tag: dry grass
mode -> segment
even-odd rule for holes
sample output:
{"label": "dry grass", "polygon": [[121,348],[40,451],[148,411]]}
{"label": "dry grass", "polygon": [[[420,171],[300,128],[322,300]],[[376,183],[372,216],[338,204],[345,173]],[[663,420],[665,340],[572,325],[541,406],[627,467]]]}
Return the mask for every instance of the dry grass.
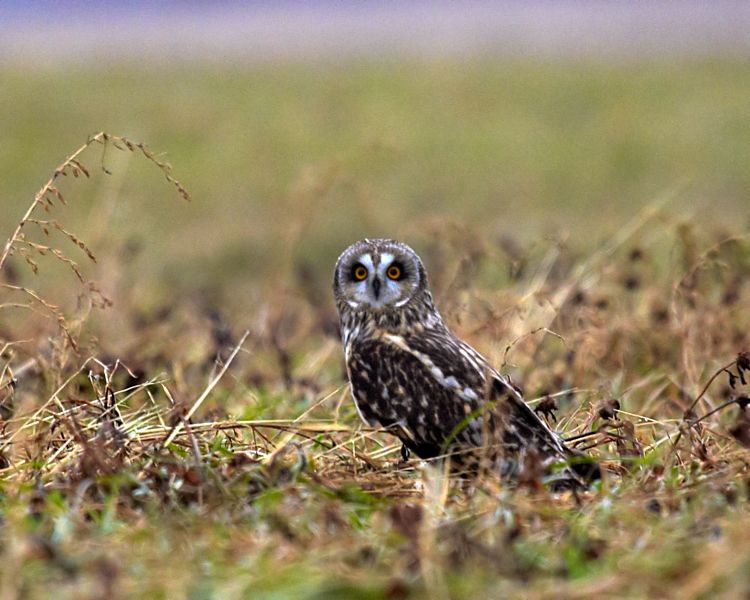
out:
{"label": "dry grass", "polygon": [[[592,452],[606,465],[606,480],[588,493],[553,495],[532,479],[514,490],[492,479],[463,481],[433,465],[401,460],[400,447],[386,434],[361,427],[347,394],[327,283],[321,285],[290,255],[279,259],[288,277],[257,303],[253,324],[243,335],[210,300],[169,297],[162,307],[148,308],[124,292],[114,308],[62,245],[71,243],[93,262],[95,253],[63,224],[61,176],[90,174],[82,158],[94,143],[140,153],[161,169],[183,198],[188,194],[166,165],[141,144],[99,132],[54,171],[11,236],[0,259],[5,275],[2,311],[39,315],[2,330],[1,426],[2,526],[0,598],[43,597],[52,585],[64,597],[234,597],[407,598],[651,596],[732,597],[748,588],[748,482],[750,343],[750,236],[740,232],[716,233],[698,223],[675,218],[664,205],[668,197],[655,201],[601,248],[573,249],[558,239],[535,251],[518,240],[482,238],[470,227],[435,218],[420,245],[439,291],[439,305],[460,334],[474,341],[523,386],[527,397],[575,446]],[[74,273],[77,288],[58,286],[59,299],[45,297],[24,284],[23,264],[36,274],[38,256],[49,256]],[[117,314],[128,326],[128,342],[121,354],[108,355],[96,315]],[[326,174],[311,177],[293,194],[311,206],[326,189]],[[284,235],[293,242],[305,222],[291,218]],[[41,220],[41,209],[57,216]]]}

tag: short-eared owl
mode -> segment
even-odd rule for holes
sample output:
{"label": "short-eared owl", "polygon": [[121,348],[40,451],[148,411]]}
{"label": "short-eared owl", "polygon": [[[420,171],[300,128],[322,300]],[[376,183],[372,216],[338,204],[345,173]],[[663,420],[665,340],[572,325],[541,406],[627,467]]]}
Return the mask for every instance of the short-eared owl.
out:
{"label": "short-eared owl", "polygon": [[340,323],[348,374],[354,399],[361,417],[367,424],[383,426],[400,438],[406,448],[424,459],[450,454],[452,464],[471,469],[483,463],[499,471],[504,478],[515,478],[530,469],[555,485],[577,486],[599,475],[598,466],[567,447],[524,402],[519,392],[474,349],[450,332],[434,305],[422,260],[409,246],[393,240],[365,239],[352,245],[343,252],[336,263],[333,287]]}

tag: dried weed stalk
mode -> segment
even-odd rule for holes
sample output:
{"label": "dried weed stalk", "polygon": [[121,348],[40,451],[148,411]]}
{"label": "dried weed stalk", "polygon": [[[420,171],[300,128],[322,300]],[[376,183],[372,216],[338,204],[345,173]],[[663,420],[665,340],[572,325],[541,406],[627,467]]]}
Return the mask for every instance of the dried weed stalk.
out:
{"label": "dried weed stalk", "polygon": [[[58,166],[48,180],[36,194],[32,202],[5,244],[0,259],[0,272],[4,269],[9,258],[15,254],[21,256],[34,274],[38,274],[38,265],[34,257],[50,255],[70,269],[82,285],[88,283],[87,291],[95,304],[102,306],[108,305],[109,301],[99,293],[96,285],[87,281],[78,263],[59,248],[33,241],[27,238],[25,231],[32,227],[38,228],[45,236],[49,236],[51,230],[56,230],[83,252],[90,261],[97,262],[94,253],[80,237],[63,227],[59,221],[54,219],[41,219],[36,216],[42,211],[47,213],[68,203],[57,185],[59,178],[69,176],[90,178],[90,172],[81,159],[86,150],[94,144],[102,145],[101,168],[105,173],[110,173],[105,166],[106,151],[111,146],[119,150],[140,154],[159,169],[183,199],[189,200],[190,196],[182,184],[173,177],[171,165],[159,160],[151,150],[143,144],[132,141],[125,137],[99,132],[92,136]],[[78,346],[70,323],[57,305],[43,298],[35,291],[27,287],[3,283],[1,287],[7,291],[21,293],[28,299],[28,303],[16,303],[14,307],[25,307],[31,310],[39,308],[54,319],[71,347],[77,350]]]}

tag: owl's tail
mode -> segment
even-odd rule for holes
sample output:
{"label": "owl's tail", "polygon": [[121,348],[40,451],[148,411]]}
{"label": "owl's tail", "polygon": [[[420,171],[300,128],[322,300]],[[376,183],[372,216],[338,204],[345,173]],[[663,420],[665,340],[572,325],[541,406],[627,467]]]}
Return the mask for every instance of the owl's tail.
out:
{"label": "owl's tail", "polygon": [[593,482],[601,478],[601,469],[598,463],[584,453],[567,447],[558,434],[552,431],[524,401],[519,392],[511,384],[497,377],[493,385],[494,396],[499,399],[499,410],[504,427],[504,444],[508,451],[509,464],[515,464],[515,473],[506,473],[515,478],[524,478],[523,470],[529,468],[534,472],[541,469],[541,480],[555,489],[587,488]]}

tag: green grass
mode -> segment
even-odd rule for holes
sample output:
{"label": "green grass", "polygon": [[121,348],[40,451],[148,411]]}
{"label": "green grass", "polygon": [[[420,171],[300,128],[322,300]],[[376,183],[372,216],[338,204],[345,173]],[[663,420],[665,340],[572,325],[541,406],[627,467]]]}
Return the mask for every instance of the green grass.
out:
{"label": "green grass", "polygon": [[[0,598],[87,597],[222,598],[735,597],[749,586],[748,427],[736,402],[690,428],[683,414],[716,372],[750,347],[750,220],[750,62],[736,61],[613,64],[479,60],[462,63],[347,63],[327,65],[83,67],[0,71],[0,196],[8,235],[52,170],[93,133],[103,130],[146,143],[170,163],[193,197],[187,204],[142,155],[94,144],[82,157],[92,178],[59,178],[69,206],[55,205],[48,216],[86,241],[98,260],[93,263],[63,235],[23,227],[28,239],[62,251],[78,263],[88,283],[82,285],[61,261],[32,252],[40,273],[26,269],[19,242],[2,280],[29,286],[60,308],[79,349],[74,352],[45,308],[22,291],[0,288],[0,340],[3,344],[0,396]],[[425,258],[439,306],[451,325],[521,384],[529,401],[559,392],[556,427],[567,436],[604,428],[583,441],[606,465],[606,481],[588,493],[556,495],[532,484],[515,490],[490,479],[468,483],[399,457],[399,446],[386,434],[362,430],[346,387],[329,283],[335,257],[347,244],[363,235],[387,235],[409,241]],[[698,417],[749,390],[720,370],[696,406]],[[214,379],[247,328],[247,341],[189,423],[166,448],[161,444]],[[114,305],[89,311],[91,280]],[[599,409],[613,398],[621,403],[618,420],[607,422]]]}

